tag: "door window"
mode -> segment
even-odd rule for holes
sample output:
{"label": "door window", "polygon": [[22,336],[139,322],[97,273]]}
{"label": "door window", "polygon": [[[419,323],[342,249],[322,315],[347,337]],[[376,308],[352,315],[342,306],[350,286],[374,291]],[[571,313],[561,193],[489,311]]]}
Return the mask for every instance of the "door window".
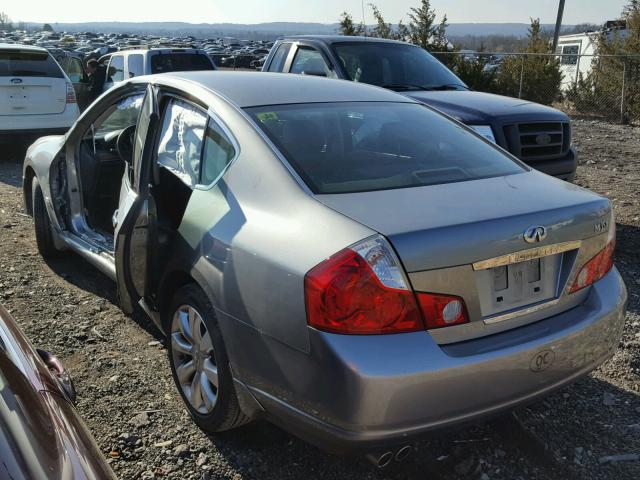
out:
{"label": "door window", "polygon": [[183,181],[188,187],[193,187],[200,182],[201,161],[205,132],[207,125],[207,115],[199,108],[183,100],[172,98],[165,109],[158,149],[158,164],[170,171]]}
{"label": "door window", "polygon": [[144,75],[143,62],[143,55],[139,54],[128,55],[128,68],[129,78],[131,78]]}
{"label": "door window", "polygon": [[296,53],[291,68],[291,73],[302,74],[316,74],[323,73],[328,77],[333,76],[333,73],[327,64],[322,55],[318,50],[308,47],[301,46]]}
{"label": "door window", "polygon": [[237,152],[230,139],[219,125],[214,120],[210,120],[206,132],[201,176],[200,183],[204,185],[210,185],[217,181],[227,166],[235,157]]}
{"label": "door window", "polygon": [[109,64],[108,75],[112,82],[116,83],[124,80],[124,60],[123,56],[119,55],[114,55],[111,59]]}
{"label": "door window", "polygon": [[291,48],[291,43],[282,43],[278,48],[269,66],[268,71],[271,72],[283,72],[288,55]]}
{"label": "door window", "polygon": [[143,101],[144,97],[144,93],[137,93],[121,100],[107,111],[98,121],[94,123],[93,127],[95,134],[95,138],[103,138],[121,131],[130,126],[136,125]]}

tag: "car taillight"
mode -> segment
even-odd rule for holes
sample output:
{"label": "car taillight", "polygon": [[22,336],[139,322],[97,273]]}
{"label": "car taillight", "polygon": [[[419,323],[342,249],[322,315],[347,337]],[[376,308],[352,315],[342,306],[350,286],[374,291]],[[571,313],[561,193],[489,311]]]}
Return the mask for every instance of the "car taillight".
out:
{"label": "car taillight", "polygon": [[616,241],[615,226],[615,222],[612,214],[607,245],[582,267],[568,293],[573,293],[583,289],[602,279],[612,268],[614,264],[614,254]]}
{"label": "car taillight", "polygon": [[69,104],[73,104],[77,103],[75,91],[73,86],[71,83],[67,83],[66,86],[66,103]]}
{"label": "car taillight", "polygon": [[464,301],[460,297],[433,294],[419,293],[417,295],[419,305],[423,314],[425,324],[428,329],[433,329],[446,327],[463,324],[469,321]]}
{"label": "car taillight", "polygon": [[305,290],[308,321],[309,325],[324,331],[345,334],[378,334],[410,332],[424,330],[422,318],[415,297],[403,277],[401,266],[385,240],[380,237],[374,237],[342,251],[323,262],[308,272],[305,278]]}
{"label": "car taillight", "polygon": [[456,297],[419,293],[416,297],[404,277],[402,268],[392,249],[383,238],[378,236],[368,239],[342,251],[313,268],[305,277],[305,290],[308,324],[313,327],[328,332],[344,334],[383,334],[412,332],[460,324],[469,321],[463,300]]}

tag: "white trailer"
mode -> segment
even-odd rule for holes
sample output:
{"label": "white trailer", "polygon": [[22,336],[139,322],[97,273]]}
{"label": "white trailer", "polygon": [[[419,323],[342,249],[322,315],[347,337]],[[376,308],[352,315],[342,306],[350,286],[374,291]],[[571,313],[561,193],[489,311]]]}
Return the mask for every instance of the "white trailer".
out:
{"label": "white trailer", "polygon": [[561,72],[563,73],[563,78],[561,86],[562,90],[567,90],[577,83],[580,77],[586,78],[592,70],[594,60],[597,61],[597,44],[599,36],[603,34],[610,38],[617,36],[623,38],[628,35],[627,25],[625,20],[612,20],[605,23],[601,31],[594,31],[560,36],[557,49],[555,53],[559,55]]}
{"label": "white trailer", "polygon": [[581,74],[585,79],[591,71],[593,59],[597,52],[597,39],[601,32],[586,32],[584,33],[560,36],[556,52],[560,57],[560,69],[563,75],[561,87],[564,92],[576,84]]}

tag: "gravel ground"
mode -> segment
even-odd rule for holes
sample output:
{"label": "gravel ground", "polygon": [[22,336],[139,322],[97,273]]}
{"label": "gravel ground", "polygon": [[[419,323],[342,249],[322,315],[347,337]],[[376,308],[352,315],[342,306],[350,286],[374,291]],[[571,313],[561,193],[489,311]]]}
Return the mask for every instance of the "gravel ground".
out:
{"label": "gravel ground", "polygon": [[160,335],[143,315],[125,316],[117,307],[115,287],[108,279],[74,255],[47,264],[37,255],[31,220],[23,213],[20,185],[19,152],[5,153],[0,169],[0,300],[14,315],[34,344],[57,353],[71,372],[79,393],[78,407],[119,479],[167,478],[172,479],[428,479],[632,479],[640,479],[640,460],[603,463],[603,456],[640,453],[640,128],[581,121],[575,122],[575,140],[581,155],[577,183],[612,198],[618,223],[617,264],[629,287],[630,299],[626,330],[618,352],[612,359],[588,377],[533,406],[476,427],[441,435],[421,444],[412,458],[392,470],[376,472],[363,459],[329,456],[265,422],[258,422],[238,430],[209,438],[192,424],[170,377],[167,359]]}

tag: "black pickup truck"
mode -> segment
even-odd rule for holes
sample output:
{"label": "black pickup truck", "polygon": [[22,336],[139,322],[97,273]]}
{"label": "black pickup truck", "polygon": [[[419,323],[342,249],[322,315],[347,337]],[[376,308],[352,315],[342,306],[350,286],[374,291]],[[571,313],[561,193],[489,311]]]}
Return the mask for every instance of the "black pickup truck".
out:
{"label": "black pickup truck", "polygon": [[438,60],[421,48],[404,42],[366,37],[326,36],[292,36],[276,42],[264,64],[263,71],[316,75],[371,84],[397,91],[444,112],[462,122],[496,143],[535,169],[568,181],[574,180],[577,163],[576,149],[572,146],[570,120],[564,113],[552,108],[523,100],[474,91]]}

